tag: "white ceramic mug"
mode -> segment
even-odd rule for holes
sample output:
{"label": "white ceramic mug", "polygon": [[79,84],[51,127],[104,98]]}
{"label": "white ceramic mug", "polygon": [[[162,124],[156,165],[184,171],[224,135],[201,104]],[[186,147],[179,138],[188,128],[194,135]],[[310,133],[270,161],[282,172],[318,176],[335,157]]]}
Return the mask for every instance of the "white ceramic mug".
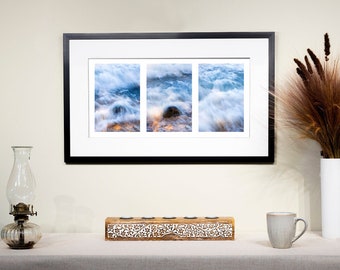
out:
{"label": "white ceramic mug", "polygon": [[[306,232],[308,225],[304,219],[300,218],[296,218],[296,214],[291,212],[268,212],[267,215],[267,229],[270,242],[273,247],[282,249],[286,248],[290,248],[294,242],[298,239]],[[300,234],[296,235],[296,224],[300,221],[304,223],[304,227]]]}

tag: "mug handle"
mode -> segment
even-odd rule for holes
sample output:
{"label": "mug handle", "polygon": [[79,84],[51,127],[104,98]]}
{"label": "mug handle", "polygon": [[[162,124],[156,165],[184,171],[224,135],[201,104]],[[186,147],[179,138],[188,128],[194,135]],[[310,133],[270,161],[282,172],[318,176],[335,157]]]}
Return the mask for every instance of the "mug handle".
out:
{"label": "mug handle", "polygon": [[293,243],[297,240],[306,232],[308,225],[306,221],[304,219],[300,218],[296,218],[295,221],[295,225],[296,225],[298,221],[302,221],[304,223],[304,227],[301,233],[293,238],[292,243]]}

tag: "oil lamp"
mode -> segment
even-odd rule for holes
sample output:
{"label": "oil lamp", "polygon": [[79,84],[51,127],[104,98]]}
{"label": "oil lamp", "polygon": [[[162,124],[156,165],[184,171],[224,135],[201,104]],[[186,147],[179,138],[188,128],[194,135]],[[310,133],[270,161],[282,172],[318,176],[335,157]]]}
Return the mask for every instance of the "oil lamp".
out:
{"label": "oil lamp", "polygon": [[31,248],[40,240],[41,236],[40,227],[33,223],[28,222],[28,216],[38,215],[33,209],[33,203],[35,199],[35,190],[36,184],[29,163],[32,146],[12,146],[14,154],[14,161],[13,166],[7,185],[7,196],[10,206],[10,212],[9,214],[14,216],[14,222],[3,227],[1,231],[1,238],[10,248],[17,249],[27,249]]}

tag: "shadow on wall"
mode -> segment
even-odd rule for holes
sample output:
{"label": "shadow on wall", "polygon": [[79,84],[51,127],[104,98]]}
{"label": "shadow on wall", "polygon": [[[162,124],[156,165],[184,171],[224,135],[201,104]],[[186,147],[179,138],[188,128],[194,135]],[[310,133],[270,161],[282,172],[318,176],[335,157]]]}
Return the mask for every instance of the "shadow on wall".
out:
{"label": "shadow on wall", "polygon": [[73,198],[65,195],[61,195],[54,198],[56,209],[56,218],[54,227],[52,232],[59,233],[83,233],[92,231],[93,217],[93,211],[90,209],[82,206],[78,206]]}
{"label": "shadow on wall", "polygon": [[282,144],[280,158],[276,163],[281,167],[295,171],[296,177],[301,180],[299,190],[300,204],[299,202],[300,213],[309,220],[311,230],[321,230],[321,218],[320,171],[320,146],[313,141],[307,139],[303,139],[297,135],[289,133],[281,129],[278,133],[279,140]]}

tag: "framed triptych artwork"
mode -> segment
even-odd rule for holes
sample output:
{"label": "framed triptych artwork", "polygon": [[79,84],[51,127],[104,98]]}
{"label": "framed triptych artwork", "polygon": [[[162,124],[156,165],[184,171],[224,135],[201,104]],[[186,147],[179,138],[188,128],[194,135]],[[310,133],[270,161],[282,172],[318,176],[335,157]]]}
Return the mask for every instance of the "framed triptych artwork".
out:
{"label": "framed triptych artwork", "polygon": [[274,32],[219,32],[217,33],[134,33],[90,34],[72,33],[64,34],[64,106],[65,162],[69,164],[216,164],[239,163],[272,163],[274,159],[274,101],[271,94],[274,84]]}

